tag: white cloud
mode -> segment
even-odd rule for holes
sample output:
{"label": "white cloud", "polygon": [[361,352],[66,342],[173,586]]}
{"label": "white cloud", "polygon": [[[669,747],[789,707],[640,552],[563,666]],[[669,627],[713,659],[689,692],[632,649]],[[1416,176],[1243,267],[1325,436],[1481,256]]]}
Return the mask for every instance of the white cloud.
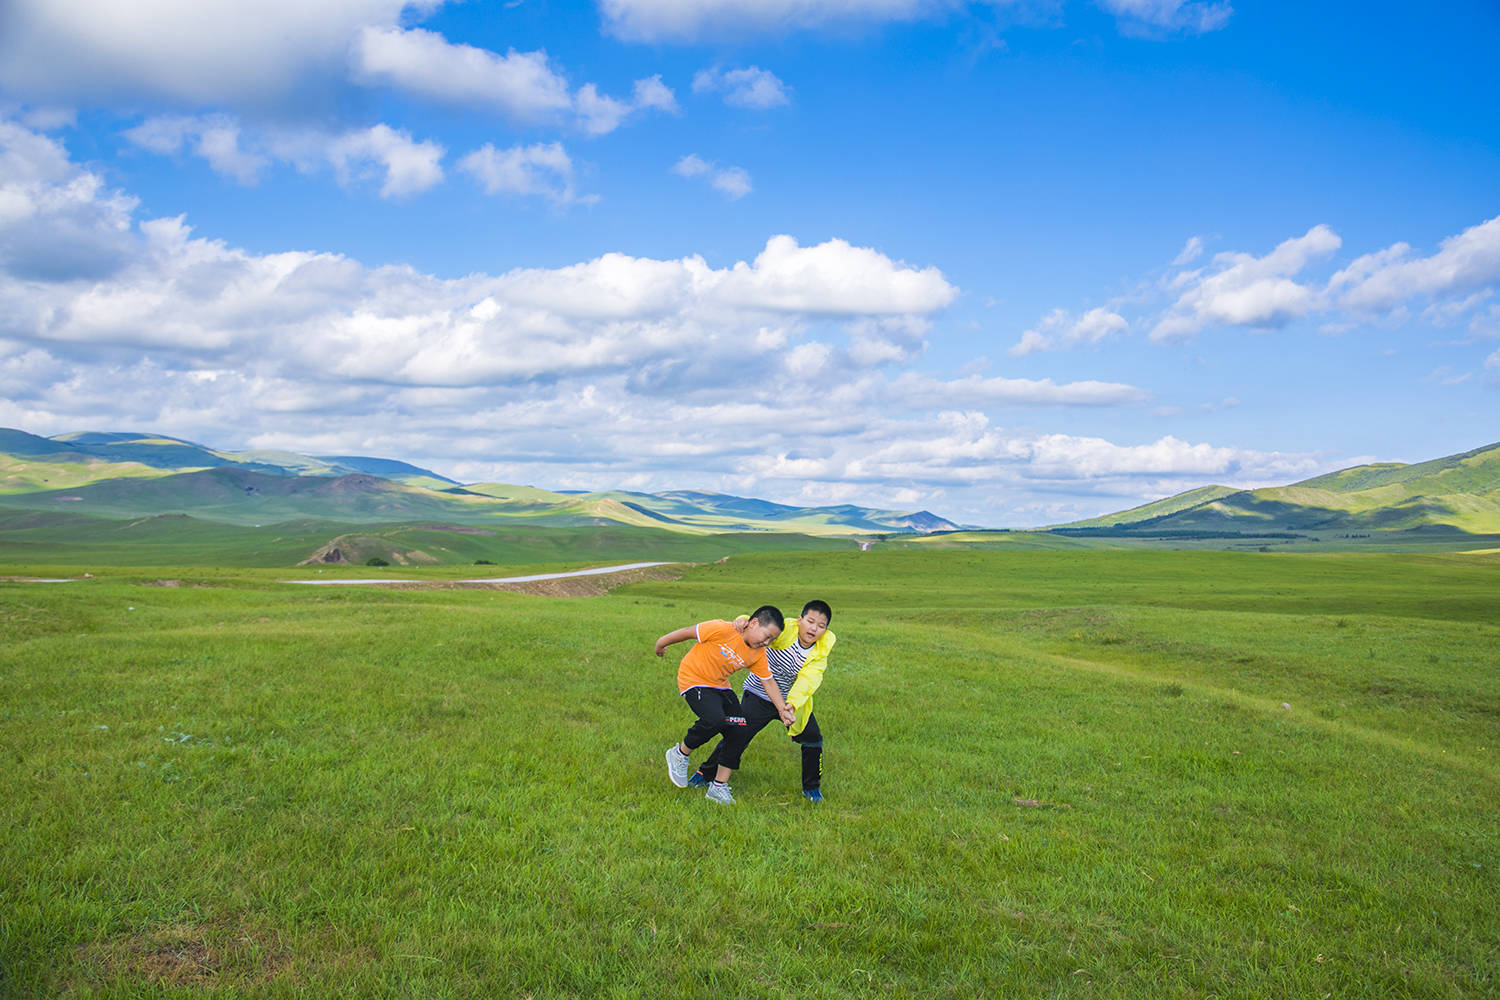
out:
{"label": "white cloud", "polygon": [[1036,352],[1096,343],[1108,336],[1125,331],[1129,325],[1125,318],[1111,309],[1097,307],[1076,318],[1063,309],[1055,309],[1040,321],[1035,328],[1024,331],[1021,340],[1007,351],[1013,356],[1023,356]]}
{"label": "white cloud", "polygon": [[680,110],[674,92],[662,82],[661,74],[635,81],[633,91],[635,105],[637,109],[653,109],[675,114]]}
{"label": "white cloud", "polygon": [[893,21],[913,21],[961,6],[958,0],[599,0],[605,29],[623,40],[646,42],[687,42],[707,37],[724,38],[745,32],[766,33]]}
{"label": "white cloud", "polygon": [[416,141],[407,133],[382,124],[338,134],[277,129],[257,135],[248,134],[235,119],[227,115],[153,117],[123,134],[137,146],[167,156],[186,149],[206,160],[214,171],[248,186],[257,183],[264,170],[275,162],[290,163],[308,174],[325,167],[332,169],[340,184],[348,186],[370,175],[381,177],[381,197],[403,197],[429,189],[443,180],[442,160],[447,150],[435,141]]}
{"label": "white cloud", "polygon": [[307,3],[302,0],[264,0],[255,4],[214,0],[9,0],[0,4],[0,87],[22,99],[59,102],[128,101],[142,97],[192,105],[280,100],[299,92],[309,79],[342,77],[350,40],[365,26],[395,26],[407,0],[341,0],[335,3]]}
{"label": "white cloud", "polygon": [[[753,259],[715,268],[697,255],[662,260],[614,253],[571,265],[444,279],[403,266],[373,267],[327,252],[254,253],[195,235],[182,219],[136,220],[137,204],[70,160],[57,141],[0,121],[0,423],[50,433],[86,427],[141,427],[230,447],[268,446],[318,453],[370,453],[402,458],[462,476],[567,488],[711,489],[799,502],[818,495],[874,506],[968,505],[988,524],[1015,523],[1000,505],[1038,488],[1075,495],[1201,485],[1201,476],[1290,478],[1311,460],[1173,438],[1137,445],[1000,427],[993,414],[1017,408],[1144,406],[1148,395],[1131,385],[895,372],[922,352],[931,322],[958,294],[942,273],[835,239],[804,247],[788,236],[772,237]],[[525,166],[565,161],[544,146],[499,183],[529,184]],[[58,233],[67,231],[78,254],[57,252]],[[104,260],[84,273],[82,259]]]}
{"label": "white cloud", "polygon": [[6,103],[0,103],[0,116],[13,117],[28,127],[40,131],[51,131],[75,125],[77,121],[76,109],[65,107],[49,107],[45,106],[15,109],[10,109]]}
{"label": "white cloud", "polygon": [[1031,444],[1030,465],[1033,474],[1062,479],[1114,476],[1159,475],[1238,478],[1246,474],[1279,477],[1310,473],[1317,466],[1304,456],[1287,457],[1278,454],[1184,442],[1170,435],[1144,445],[1121,446],[1100,438],[1051,434],[1041,436]]}
{"label": "white cloud", "polygon": [[[449,41],[434,31],[399,26],[403,13],[428,13],[444,0],[338,0],[326,3],[280,0],[249,4],[232,0],[8,0],[0,5],[0,89],[25,101],[134,105],[143,99],[192,110],[213,106],[256,112],[337,100],[337,90],[350,84],[391,87],[434,101],[483,107],[518,121],[564,121],[594,136],[612,130],[630,116],[648,110],[676,112],[675,96],[658,75],[637,81],[630,99],[609,98],[588,82],[575,92],[543,51],[500,53]],[[228,167],[235,154],[231,135],[197,135],[204,151],[220,146],[221,172],[235,172],[248,181],[262,166],[249,161]]]}
{"label": "white cloud", "polygon": [[625,102],[599,94],[594,84],[588,84],[579,89],[576,99],[576,106],[585,132],[590,135],[601,135],[614,131],[631,111],[631,106]]}
{"label": "white cloud", "polygon": [[380,192],[383,197],[410,195],[432,187],[444,178],[440,163],[446,151],[442,146],[432,141],[416,142],[403,130],[399,131],[381,124],[363,131],[346,133],[333,139],[328,148],[329,159],[342,182],[371,166],[384,171],[384,180]]}
{"label": "white cloud", "polygon": [[471,46],[450,43],[437,33],[425,30],[367,26],[356,34],[350,57],[355,79],[367,83],[382,83],[438,100],[486,106],[515,117],[536,120],[572,107],[567,81],[551,69],[546,52],[519,53],[512,49],[504,55]]}
{"label": "white cloud", "polygon": [[1476,337],[1489,338],[1500,338],[1500,305],[1491,305],[1487,310],[1475,313],[1470,320],[1468,327],[1469,332]]}
{"label": "white cloud", "polygon": [[905,315],[893,317],[873,317],[849,324],[849,345],[845,362],[853,368],[879,367],[884,365],[909,363],[919,357],[928,346],[925,339],[931,327],[931,321],[924,316]]}
{"label": "white cloud", "polygon": [[383,84],[444,102],[486,107],[513,118],[530,121],[569,119],[590,136],[608,134],[633,115],[649,109],[677,113],[676,97],[659,75],[635,81],[632,98],[628,100],[603,95],[594,83],[586,83],[571,95],[567,79],[552,68],[545,51],[519,53],[512,49],[504,55],[467,45],[452,43],[433,31],[371,26],[358,32],[351,54],[351,67],[356,80],[366,84]]}
{"label": "white cloud", "polygon": [[[746,457],[743,464],[757,479],[767,483],[816,484],[826,493],[841,485],[846,498],[852,485],[866,483],[886,494],[896,485],[920,487],[919,496],[1047,492],[1154,499],[1213,481],[1244,487],[1290,481],[1328,470],[1323,456],[1291,454],[1187,442],[1168,436],[1147,444],[1123,445],[1099,438],[1056,434],[1015,433],[993,425],[985,414],[971,410],[945,410],[926,420],[878,420],[863,432],[839,438],[836,445],[789,447]],[[1022,523],[1052,523],[1070,518],[1054,516]]]}
{"label": "white cloud", "polygon": [[976,375],[947,380],[907,373],[896,378],[889,391],[907,405],[929,407],[949,406],[1030,405],[1102,406],[1137,405],[1145,402],[1148,395],[1136,387],[1125,384],[1090,381],[1055,384],[1051,379],[1033,380],[996,377],[984,378]]}
{"label": "white cloud", "polygon": [[594,200],[593,196],[577,196],[574,185],[574,169],[572,161],[561,143],[555,142],[498,150],[490,143],[465,156],[459,163],[459,168],[473,176],[489,194],[532,195],[542,196],[560,205]]}
{"label": "white cloud", "polygon": [[1380,251],[1361,256],[1331,278],[1328,289],[1344,307],[1362,311],[1387,311],[1408,300],[1466,293],[1500,281],[1500,216],[1474,226],[1443,241],[1438,252],[1430,256],[1412,259],[1409,244],[1399,243]]}
{"label": "white cloud", "polygon": [[[867,26],[936,19],[971,10],[995,7],[1006,8],[1024,18],[1057,22],[1058,4],[1052,0],[600,0],[599,6],[605,31],[627,41],[688,43],[706,40],[735,40],[747,34],[784,34],[795,31],[846,31]],[[1123,33],[1137,35],[1195,34],[1222,29],[1234,12],[1227,0],[1098,0],[1099,5],[1115,16]]]}
{"label": "white cloud", "polygon": [[1172,262],[1172,267],[1183,267],[1200,257],[1203,251],[1203,240],[1198,236],[1192,236],[1186,242],[1183,248]]}
{"label": "white cloud", "polygon": [[632,100],[621,100],[600,94],[594,84],[587,84],[580,88],[575,96],[574,107],[579,126],[587,135],[596,136],[612,132],[628,120],[646,110],[655,110],[676,114],[680,112],[673,91],[663,83],[659,75],[634,81]]}
{"label": "white cloud", "polygon": [[1446,387],[1464,384],[1472,379],[1473,375],[1469,372],[1456,373],[1448,366],[1443,366],[1430,372],[1425,381]]}
{"label": "white cloud", "polygon": [[1461,299],[1441,300],[1434,302],[1426,307],[1421,314],[1422,321],[1440,327],[1452,325],[1464,319],[1469,319],[1471,329],[1481,320],[1482,314],[1475,311],[1494,295],[1494,287],[1486,287]]}
{"label": "white cloud", "polygon": [[[17,246],[16,236],[84,229],[91,242],[119,258],[101,280],[78,287],[65,274],[43,294],[14,279],[37,270],[37,243],[7,257],[7,336],[37,343],[92,343],[219,352],[252,342],[253,352],[315,359],[318,368],[415,383],[450,384],[508,373],[535,374],[642,360],[679,349],[684,337],[723,327],[723,341],[738,350],[768,327],[821,319],[920,316],[945,308],[957,293],[936,268],[911,268],[876,251],[833,240],[805,248],[789,237],[773,237],[754,260],[715,270],[697,256],[665,261],[611,253],[577,265],[444,281],[402,268],[369,269],[336,255],[295,253],[256,255],[193,236],[181,219],[133,222],[134,202],[106,190],[97,176],[70,164],[58,143],[8,123],[0,131],[0,187],[6,247]],[[565,197],[571,162],[559,144],[500,150],[486,147],[463,164],[492,190]],[[389,156],[388,135],[374,132],[353,138],[344,153],[349,158]],[[397,186],[422,176],[424,159],[392,167],[390,184]],[[476,365],[463,356],[471,349],[486,356]]]}
{"label": "white cloud", "polygon": [[1233,12],[1232,5],[1221,0],[1097,0],[1100,6],[1118,18],[1124,31],[1131,33],[1159,31],[1193,33],[1203,33],[1224,28]]}
{"label": "white cloud", "polygon": [[[127,265],[133,249],[129,231],[136,199],[106,190],[99,176],[75,169],[60,143],[11,122],[0,120],[0,267],[22,281],[49,282],[106,278]],[[17,289],[0,298],[0,337],[12,326],[24,328],[42,305]]]}
{"label": "white cloud", "polygon": [[725,103],[737,107],[760,110],[787,105],[791,100],[784,83],[772,72],[753,66],[743,68],[724,71],[717,68],[701,70],[693,77],[692,88],[694,93],[723,93]]}
{"label": "white cloud", "polygon": [[1276,327],[1303,316],[1320,306],[1319,292],[1290,280],[1313,260],[1331,253],[1341,247],[1341,239],[1327,227],[1319,224],[1300,237],[1286,240],[1262,258],[1242,253],[1218,253],[1210,272],[1197,271],[1180,274],[1174,285],[1186,289],[1171,308],[1156,323],[1149,337],[1155,342],[1193,335],[1209,325]]}
{"label": "white cloud", "polygon": [[751,192],[753,188],[749,172],[738,166],[720,167],[695,154],[688,154],[680,159],[672,168],[672,172],[686,178],[706,178],[712,187],[732,200],[737,200]]}
{"label": "white cloud", "polygon": [[739,167],[729,167],[715,172],[711,182],[714,188],[732,200],[736,200],[750,193],[753,189],[750,177],[747,171]]}
{"label": "white cloud", "polygon": [[262,154],[241,148],[241,129],[237,122],[225,114],[204,117],[172,116],[154,117],[123,133],[128,140],[149,151],[164,155],[175,155],[185,147],[208,162],[215,172],[232,178],[245,185],[255,185],[271,160]]}
{"label": "white cloud", "polygon": [[[1158,343],[1184,339],[1212,326],[1278,328],[1314,316],[1322,333],[1337,336],[1371,326],[1372,319],[1388,330],[1414,320],[1435,328],[1464,324],[1475,337],[1500,334],[1500,307],[1491,306],[1500,278],[1500,218],[1496,217],[1443,240],[1437,253],[1418,257],[1405,242],[1359,256],[1338,270],[1324,261],[1342,247],[1342,239],[1326,225],[1316,225],[1301,236],[1285,240],[1264,256],[1235,252],[1218,253],[1206,266],[1186,268],[1202,255],[1204,241],[1196,236],[1189,239],[1163,277],[1139,282],[1136,291],[1113,300],[1108,308],[1094,308],[1076,320],[1067,309],[1054,309],[1008,349],[1012,357],[1097,341],[1131,327],[1150,328],[1150,340]],[[1172,301],[1151,316],[1152,303],[1165,293]],[[1129,305],[1146,314],[1129,319],[1122,311]],[[1315,264],[1331,277],[1317,277]]]}
{"label": "white cloud", "polygon": [[790,236],[774,236],[751,264],[740,262],[723,275],[721,287],[728,303],[793,312],[859,315],[929,313],[949,306],[958,292],[935,267],[914,270],[871,249],[852,246],[839,238],[803,248]]}
{"label": "white cloud", "polygon": [[680,159],[673,167],[672,171],[683,177],[696,177],[708,174],[713,170],[712,164],[704,160],[696,154],[688,154]]}

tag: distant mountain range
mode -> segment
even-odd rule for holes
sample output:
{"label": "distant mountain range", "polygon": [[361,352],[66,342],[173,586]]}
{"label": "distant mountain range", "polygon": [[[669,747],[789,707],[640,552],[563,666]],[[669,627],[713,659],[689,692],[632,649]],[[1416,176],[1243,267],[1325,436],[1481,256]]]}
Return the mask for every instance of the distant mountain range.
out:
{"label": "distant mountain range", "polygon": [[493,526],[523,522],[535,525],[630,525],[690,533],[769,532],[838,536],[953,531],[960,526],[927,511],[900,512],[845,505],[804,508],[721,494],[681,491],[654,494],[619,491],[556,493],[530,487],[494,483],[464,484],[404,462],[361,456],[307,456],[281,451],[226,451],[159,434],[83,432],[44,437],[13,429],[0,429],[0,505],[125,519],[171,514],[231,524],[270,524],[310,518],[349,523],[431,522],[450,525]]}
{"label": "distant mountain range", "polygon": [[1242,490],[1210,485],[1115,514],[1054,526],[1052,532],[1102,537],[1157,537],[1225,534],[1256,535],[1288,534],[1357,535],[1381,532],[1452,532],[1479,535],[1500,534],[1500,442],[1463,453],[1412,465],[1387,463],[1359,466],[1281,487]]}
{"label": "distant mountain range", "polygon": [[[1028,532],[966,528],[924,510],[909,513],[844,505],[803,508],[743,497],[695,491],[570,493],[502,483],[462,483],[405,462],[364,456],[307,456],[283,451],[226,451],[159,434],[86,432],[46,437],[0,428],[0,546],[34,559],[59,558],[76,541],[75,551],[137,552],[133,537],[154,546],[200,538],[199,554],[242,548],[243,559],[411,563],[483,559],[514,553],[522,535],[537,552],[552,551],[534,529],[566,528],[547,537],[620,546],[621,532],[655,552],[676,544],[683,553],[705,544],[783,547],[841,545],[883,536],[889,544],[1028,548],[1129,547],[1472,549],[1500,547],[1500,443],[1419,464],[1379,464],[1355,467],[1286,486],[1246,490],[1212,484],[1117,513]],[[277,528],[268,544],[261,528]]]}

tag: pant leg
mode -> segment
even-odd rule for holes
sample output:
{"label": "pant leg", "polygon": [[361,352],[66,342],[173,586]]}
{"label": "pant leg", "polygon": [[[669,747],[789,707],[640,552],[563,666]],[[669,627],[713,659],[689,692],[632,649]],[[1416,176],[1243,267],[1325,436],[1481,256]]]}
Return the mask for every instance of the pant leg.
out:
{"label": "pant leg", "polygon": [[722,755],[724,743],[723,738],[715,745],[710,755],[696,770],[704,777],[711,780],[715,778],[717,766]]}
{"label": "pant leg", "polygon": [[[746,696],[743,704],[744,726],[726,728],[724,739],[716,750],[718,757],[716,764],[734,770],[739,768],[742,754],[756,734],[772,720],[778,718],[775,706],[768,700],[752,694]],[[705,771],[710,778],[714,776]]]}
{"label": "pant leg", "polygon": [[706,687],[693,687],[681,694],[698,719],[684,736],[683,743],[690,751],[706,743],[716,735],[730,729],[744,728],[744,719],[737,697],[732,690]]}
{"label": "pant leg", "polygon": [[804,791],[819,789],[821,785],[823,740],[815,715],[809,717],[807,726],[793,739],[801,745],[802,765],[802,787]]}

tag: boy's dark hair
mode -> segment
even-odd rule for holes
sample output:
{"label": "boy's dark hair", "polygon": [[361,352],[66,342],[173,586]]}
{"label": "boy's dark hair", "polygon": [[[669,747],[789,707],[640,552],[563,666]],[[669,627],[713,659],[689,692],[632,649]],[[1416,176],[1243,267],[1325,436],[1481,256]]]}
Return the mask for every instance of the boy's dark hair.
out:
{"label": "boy's dark hair", "polygon": [[804,616],[810,611],[822,613],[831,625],[832,613],[830,606],[824,601],[815,599],[808,602],[802,607],[801,615]]}
{"label": "boy's dark hair", "polygon": [[760,607],[750,616],[751,620],[756,620],[765,625],[772,625],[778,629],[784,629],[785,621],[782,613],[776,606],[766,605]]}

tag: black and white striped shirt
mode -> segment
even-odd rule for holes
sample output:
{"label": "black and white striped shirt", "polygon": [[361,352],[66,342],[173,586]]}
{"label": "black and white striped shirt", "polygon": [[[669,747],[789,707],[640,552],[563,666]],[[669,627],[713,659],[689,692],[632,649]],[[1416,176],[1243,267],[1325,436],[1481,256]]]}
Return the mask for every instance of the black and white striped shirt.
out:
{"label": "black and white striped shirt", "polygon": [[[794,639],[790,646],[784,649],[779,649],[767,647],[765,651],[768,667],[780,690],[784,700],[787,696],[792,685],[812,648],[802,648],[799,640]],[[760,679],[753,674],[747,674],[742,692],[747,695],[753,694],[766,700],[771,701]]]}

